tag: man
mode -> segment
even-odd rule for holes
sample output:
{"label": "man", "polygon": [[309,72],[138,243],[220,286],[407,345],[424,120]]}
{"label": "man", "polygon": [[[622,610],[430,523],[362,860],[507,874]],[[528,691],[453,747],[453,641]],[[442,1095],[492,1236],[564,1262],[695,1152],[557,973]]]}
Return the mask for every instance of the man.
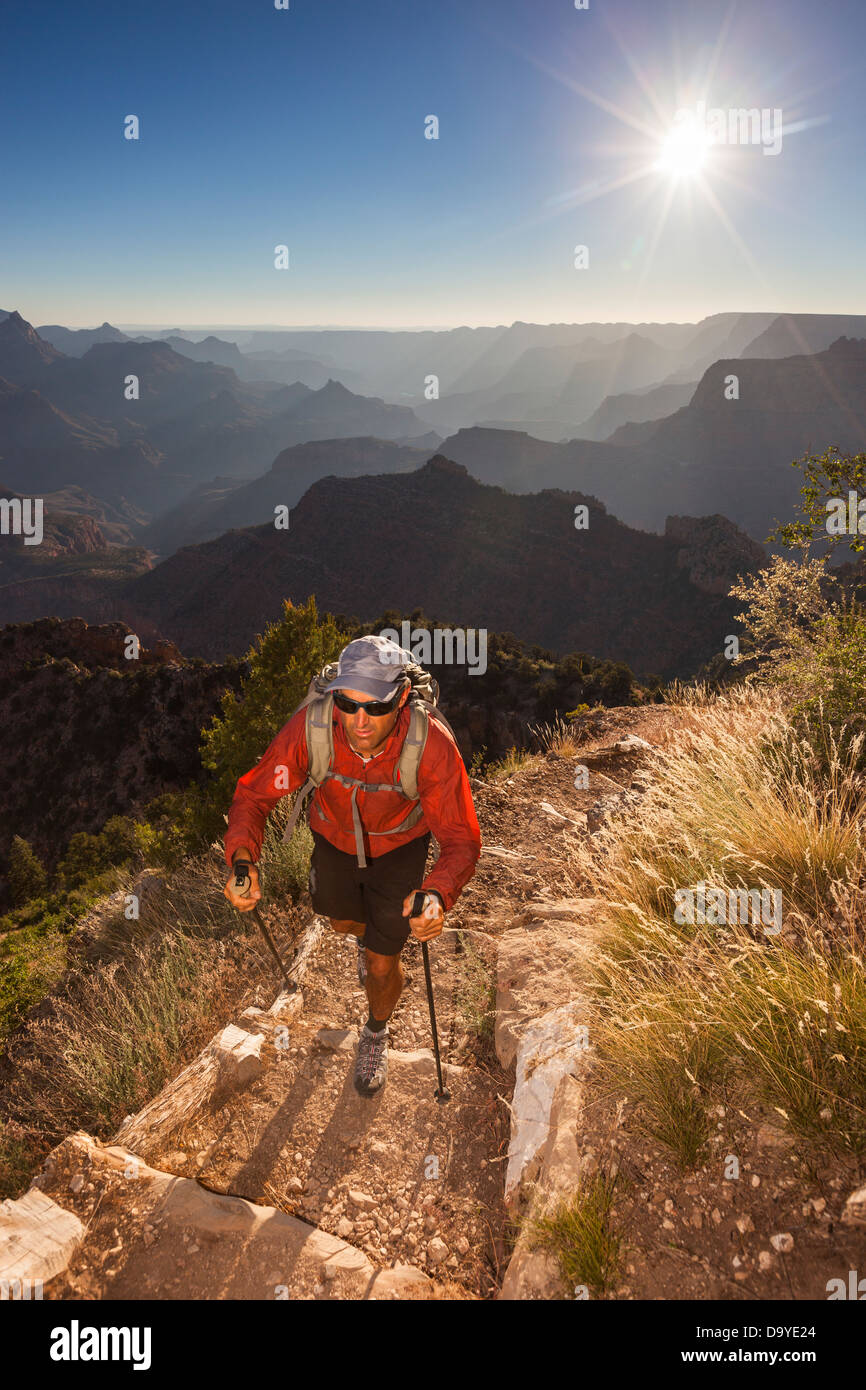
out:
{"label": "man", "polygon": [[[417,774],[421,816],[406,829],[408,801],[393,785],[398,757],[410,723],[408,676],[402,670],[412,655],[385,637],[366,636],[349,643],[340,654],[337,676],[323,688],[334,693],[332,774],[314,792],[309,811],[314,842],[309,883],[314,910],[328,918],[333,931],[358,937],[358,977],[366,992],[370,1012],[359,1039],[354,1084],[362,1095],[372,1095],[384,1084],[387,1067],[388,1022],[405,985],[400,956],[410,932],[420,941],[430,940],[442,932],[445,916],[474,872],[481,850],[480,831],[464,764],[451,734],[432,717]],[[281,797],[295,792],[307,781],[306,711],[301,707],[281,729],[256,767],[239,779],[229,814],[224,846],[228,865],[242,858],[251,864],[251,886],[243,897],[236,893],[232,876],[224,894],[237,909],[248,912],[261,896],[257,868],[267,815]],[[416,890],[439,900],[436,914],[408,917]],[[424,878],[431,831],[441,847],[438,861]],[[365,867],[359,867],[357,832],[362,834]],[[362,782],[361,787],[345,785],[340,777]]]}

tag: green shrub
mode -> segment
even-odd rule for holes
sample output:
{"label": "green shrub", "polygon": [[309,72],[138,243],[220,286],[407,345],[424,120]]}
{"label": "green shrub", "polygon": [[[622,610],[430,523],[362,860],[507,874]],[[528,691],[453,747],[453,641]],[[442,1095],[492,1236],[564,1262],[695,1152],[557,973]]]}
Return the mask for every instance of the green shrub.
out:
{"label": "green shrub", "polygon": [[495,781],[507,778],[524,765],[529,755],[528,750],[519,750],[513,745],[504,757],[489,764],[486,770],[487,779]]}
{"label": "green shrub", "polygon": [[460,976],[455,997],[456,1006],[467,1028],[489,1047],[492,1045],[495,1025],[496,980],[495,973],[464,932],[458,932],[457,939],[463,950],[460,960]]}
{"label": "green shrub", "polygon": [[28,841],[17,835],[11,841],[7,873],[11,899],[15,906],[20,906],[32,898],[38,898],[45,892],[47,885],[47,876],[44,866],[34,852]]}
{"label": "green shrub", "polygon": [[[851,604],[841,603],[815,622],[810,660],[800,666],[801,692],[791,706],[792,717],[803,729],[826,763],[830,737],[837,736],[843,752],[852,746],[854,740],[866,730],[866,612]],[[866,767],[866,752],[859,759],[859,767]]]}
{"label": "green shrub", "polygon": [[61,926],[44,917],[38,926],[25,929],[4,939],[0,948],[0,1054],[9,1035],[18,1027],[28,1010],[40,1001],[61,977],[66,963],[66,939]]}
{"label": "green shrub", "polygon": [[107,869],[127,862],[134,857],[137,851],[136,823],[128,816],[112,816],[97,835],[79,831],[71,837],[64,856],[58,865],[57,876],[59,884],[68,889],[84,884],[96,878]]}
{"label": "green shrub", "polygon": [[15,1126],[0,1122],[0,1200],[16,1199],[28,1188],[35,1165],[34,1158],[24,1137],[16,1132]]}
{"label": "green shrub", "polygon": [[[731,595],[746,601],[746,609],[736,617],[745,627],[743,649],[733,664],[751,661],[758,663],[748,680],[777,690],[790,713],[795,728],[805,735],[825,766],[829,766],[831,744],[846,752],[866,727],[866,610],[841,594],[837,580],[825,572],[826,559],[795,561],[774,555],[769,567],[732,588]],[[866,768],[866,750],[860,746],[858,767]]]}
{"label": "green shrub", "polygon": [[293,799],[286,796],[273,810],[266,823],[260,864],[262,894],[270,900],[290,900],[295,903],[307,887],[314,838],[303,817],[298,821],[290,841],[283,844],[282,836],[291,811]]}
{"label": "green shrub", "polygon": [[551,1212],[530,1218],[527,1223],[530,1246],[548,1249],[556,1258],[569,1297],[574,1297],[577,1287],[583,1286],[597,1295],[604,1294],[615,1283],[619,1273],[621,1240],[610,1224],[618,1179],[597,1172],[585,1181],[572,1197],[558,1202]]}
{"label": "green shrub", "polygon": [[32,1001],[28,993],[28,973],[26,963],[22,955],[17,952],[0,959],[0,1041],[15,1028]]}
{"label": "green shrub", "polygon": [[240,699],[230,690],[222,697],[222,716],[216,716],[202,735],[202,765],[214,775],[192,810],[200,833],[210,841],[224,833],[225,819],[239,778],[260,761],[268,747],[306,694],[310,679],[327,663],[336,659],[349,636],[327,614],[320,621],[313,596],[306,606],[294,607],[286,600],[282,621],[269,625],[248,657],[249,673],[243,681]]}

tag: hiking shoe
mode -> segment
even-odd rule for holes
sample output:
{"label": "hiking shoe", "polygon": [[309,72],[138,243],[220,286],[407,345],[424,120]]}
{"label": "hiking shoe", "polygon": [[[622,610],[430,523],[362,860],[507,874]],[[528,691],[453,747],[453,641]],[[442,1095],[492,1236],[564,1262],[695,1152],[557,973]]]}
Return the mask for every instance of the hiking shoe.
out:
{"label": "hiking shoe", "polygon": [[387,1025],[379,1032],[373,1033],[365,1023],[359,1038],[354,1080],[356,1090],[363,1095],[373,1095],[385,1082],[387,1067],[387,1055],[388,1029]]}
{"label": "hiking shoe", "polygon": [[357,954],[357,972],[360,985],[364,989],[366,981],[367,975],[366,949],[363,944],[363,938],[359,937],[357,940],[358,947]]}

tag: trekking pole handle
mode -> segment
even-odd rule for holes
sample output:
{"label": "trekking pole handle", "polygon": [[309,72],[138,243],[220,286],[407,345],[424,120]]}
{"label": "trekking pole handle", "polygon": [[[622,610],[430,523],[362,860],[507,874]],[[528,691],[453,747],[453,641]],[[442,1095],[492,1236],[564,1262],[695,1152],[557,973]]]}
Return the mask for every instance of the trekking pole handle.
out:
{"label": "trekking pole handle", "polygon": [[418,890],[414,896],[410,913],[410,917],[417,917],[423,915],[430,917],[437,915],[438,900],[435,895]]}
{"label": "trekking pole handle", "polygon": [[241,886],[246,879],[251,879],[249,871],[252,866],[251,862],[243,859],[239,859],[232,864],[232,868],[235,874],[235,883],[236,887]]}
{"label": "trekking pole handle", "polygon": [[[259,906],[255,905],[253,910],[257,923],[269,949],[275,960],[282,974],[289,991],[294,991],[298,985],[292,980],[262,916]],[[249,871],[252,866],[249,860],[239,859],[233,862],[232,868],[235,874],[235,887],[240,888],[245,881],[252,881]]]}

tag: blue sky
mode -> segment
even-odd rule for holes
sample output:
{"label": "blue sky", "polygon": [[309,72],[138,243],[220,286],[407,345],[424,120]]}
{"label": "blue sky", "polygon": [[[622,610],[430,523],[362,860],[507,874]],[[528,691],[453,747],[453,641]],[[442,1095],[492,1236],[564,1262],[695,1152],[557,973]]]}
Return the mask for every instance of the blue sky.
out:
{"label": "blue sky", "polygon": [[[684,320],[727,309],[865,313],[866,7],[861,0],[765,0],[729,5],[693,0],[594,0],[584,12],[568,0],[297,0],[281,12],[268,0],[150,0],[145,6],[10,0],[0,21],[5,59],[2,89],[4,211],[0,233],[0,306],[37,323],[149,325],[434,326],[598,320]],[[782,110],[784,143],[778,157],[744,144],[714,147],[697,178],[652,170],[676,113],[703,98],[709,107]],[[123,119],[133,113],[142,122],[139,142],[123,139]],[[275,270],[273,248],[288,244],[290,269]],[[589,268],[574,269],[574,246],[589,247]],[[439,140],[424,139],[425,117],[439,119]]]}

